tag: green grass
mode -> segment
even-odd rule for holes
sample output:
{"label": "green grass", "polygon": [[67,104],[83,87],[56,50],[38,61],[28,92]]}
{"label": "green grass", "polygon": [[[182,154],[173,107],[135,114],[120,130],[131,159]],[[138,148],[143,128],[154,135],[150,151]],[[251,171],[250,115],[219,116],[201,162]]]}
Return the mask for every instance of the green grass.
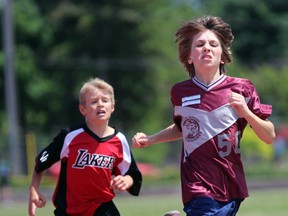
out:
{"label": "green grass", "polygon": [[245,200],[242,205],[239,211],[239,216],[287,216],[288,214],[288,188],[284,188],[280,189],[266,189],[262,190],[250,191],[250,197]]}
{"label": "green grass", "polygon": [[[185,215],[182,209],[182,205],[180,197],[180,194],[152,195],[146,195],[135,197],[119,194],[115,200],[115,202],[120,211],[122,216],[161,216],[166,212],[172,210],[180,210],[181,216]],[[250,191],[250,197],[244,201],[237,216],[288,216],[288,188],[283,188],[281,189],[274,189],[256,190]],[[24,200],[21,202],[15,202],[8,206],[0,205],[0,210],[1,216],[21,216],[27,215],[27,204]],[[48,216],[53,215],[53,207],[50,200],[44,209],[37,209],[36,215],[41,216]]]}

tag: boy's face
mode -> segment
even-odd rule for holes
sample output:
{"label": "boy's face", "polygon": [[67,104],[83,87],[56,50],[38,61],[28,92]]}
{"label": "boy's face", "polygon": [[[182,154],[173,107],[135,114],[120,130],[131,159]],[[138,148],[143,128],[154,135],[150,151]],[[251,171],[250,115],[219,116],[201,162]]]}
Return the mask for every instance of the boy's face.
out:
{"label": "boy's face", "polygon": [[196,70],[198,69],[202,70],[208,67],[220,68],[219,67],[221,61],[222,49],[221,44],[216,35],[212,31],[208,30],[205,31],[201,32],[200,32],[194,36],[191,47],[191,52],[190,54],[191,58],[191,62],[187,62],[190,63],[194,62],[194,66]]}
{"label": "boy's face", "polygon": [[85,117],[86,121],[94,124],[97,123],[103,123],[108,122],[110,118],[112,113],[114,110],[114,104],[112,104],[111,96],[107,91],[98,89],[92,89],[87,92],[87,93],[85,97],[85,104],[80,104],[79,107],[81,114]]}

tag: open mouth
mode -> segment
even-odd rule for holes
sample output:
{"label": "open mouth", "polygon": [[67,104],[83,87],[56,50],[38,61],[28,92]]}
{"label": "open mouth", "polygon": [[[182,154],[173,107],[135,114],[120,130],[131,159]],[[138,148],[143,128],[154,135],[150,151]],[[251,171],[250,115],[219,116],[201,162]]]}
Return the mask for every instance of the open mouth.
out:
{"label": "open mouth", "polygon": [[97,115],[103,115],[107,112],[103,111],[99,111],[98,110]]}
{"label": "open mouth", "polygon": [[212,56],[210,55],[204,55],[203,54],[202,59],[212,59]]}

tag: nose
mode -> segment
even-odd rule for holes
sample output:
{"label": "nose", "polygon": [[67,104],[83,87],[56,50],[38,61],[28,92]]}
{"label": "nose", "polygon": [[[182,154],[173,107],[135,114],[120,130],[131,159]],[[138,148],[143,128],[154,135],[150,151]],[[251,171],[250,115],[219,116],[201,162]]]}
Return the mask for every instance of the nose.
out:
{"label": "nose", "polygon": [[104,102],[101,100],[99,100],[97,104],[99,106],[103,106]]}
{"label": "nose", "polygon": [[205,45],[203,49],[204,52],[210,52],[211,51],[211,47],[209,45]]}

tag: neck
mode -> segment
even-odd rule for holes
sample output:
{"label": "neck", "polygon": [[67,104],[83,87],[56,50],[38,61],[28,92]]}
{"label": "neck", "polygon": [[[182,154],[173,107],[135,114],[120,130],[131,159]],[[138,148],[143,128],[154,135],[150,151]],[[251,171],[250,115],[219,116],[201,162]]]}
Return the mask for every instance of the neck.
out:
{"label": "neck", "polygon": [[217,72],[209,72],[209,71],[198,73],[196,71],[195,76],[199,81],[200,81],[206,84],[207,85],[211,84],[214,81],[218,79],[221,75],[219,70],[215,71]]}
{"label": "neck", "polygon": [[108,121],[106,124],[98,124],[100,125],[93,124],[89,124],[89,122],[86,122],[88,128],[99,137],[106,137],[113,134],[114,132],[114,128],[113,128],[108,125]]}

